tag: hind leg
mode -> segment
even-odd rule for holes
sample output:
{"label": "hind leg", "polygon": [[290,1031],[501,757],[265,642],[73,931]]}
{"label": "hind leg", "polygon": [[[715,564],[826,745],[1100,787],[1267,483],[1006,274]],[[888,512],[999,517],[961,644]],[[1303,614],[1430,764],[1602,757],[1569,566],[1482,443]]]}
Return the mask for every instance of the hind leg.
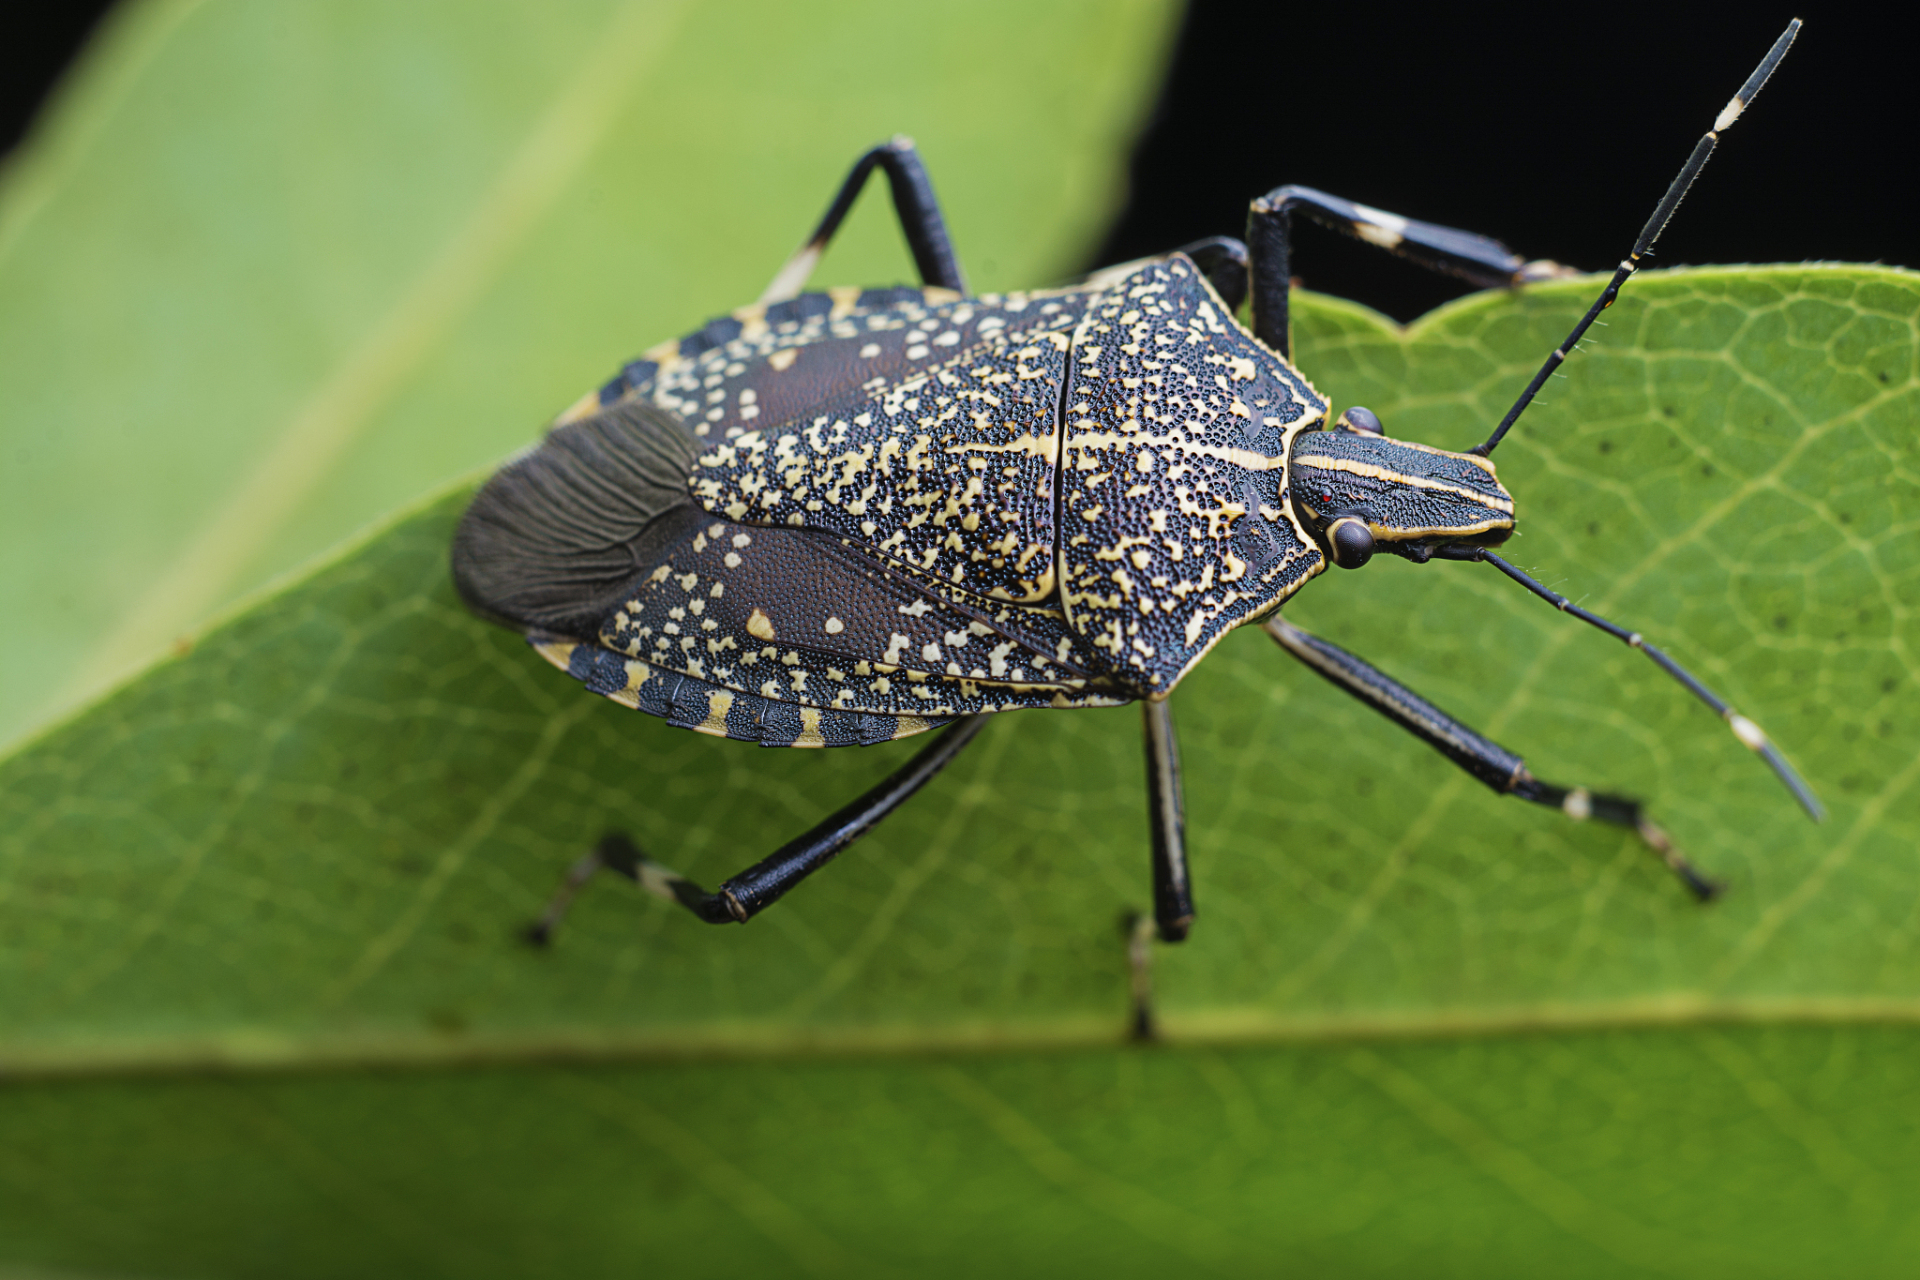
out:
{"label": "hind leg", "polygon": [[743,923],[771,905],[869,831],[940,772],[974,739],[988,717],[970,716],[955,723],[905,765],[816,826],[710,892],[672,870],[645,857],[626,835],[615,833],[604,837],[594,851],[577,863],[537,921],[526,931],[530,941],[545,946],[576,896],[597,871],[604,868],[625,876],[653,894],[683,907],[707,923]]}

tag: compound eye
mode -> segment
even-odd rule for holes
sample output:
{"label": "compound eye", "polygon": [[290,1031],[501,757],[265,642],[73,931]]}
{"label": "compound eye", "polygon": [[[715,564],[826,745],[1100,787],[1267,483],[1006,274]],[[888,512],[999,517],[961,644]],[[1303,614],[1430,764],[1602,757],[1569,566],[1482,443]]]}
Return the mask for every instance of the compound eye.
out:
{"label": "compound eye", "polygon": [[1363,407],[1356,406],[1345,410],[1336,424],[1336,429],[1377,436],[1385,435],[1379,418],[1372,411]]}
{"label": "compound eye", "polygon": [[1334,521],[1327,533],[1335,565],[1347,569],[1356,569],[1366,564],[1373,554],[1375,541],[1367,525],[1354,517],[1344,517]]}

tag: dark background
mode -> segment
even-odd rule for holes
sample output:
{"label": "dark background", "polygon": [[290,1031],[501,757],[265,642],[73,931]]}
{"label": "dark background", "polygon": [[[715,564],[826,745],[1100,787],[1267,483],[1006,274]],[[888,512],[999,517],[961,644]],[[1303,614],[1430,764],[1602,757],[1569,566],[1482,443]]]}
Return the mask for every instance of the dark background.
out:
{"label": "dark background", "polygon": [[102,0],[62,3],[51,1],[37,5],[13,4],[0,17],[0,152],[9,151],[19,141],[44,98],[75,55],[100,16],[110,6]]}
{"label": "dark background", "polygon": [[[1303,183],[1391,211],[1502,237],[1518,252],[1594,269],[1611,267],[1624,253],[1675,169],[1790,16],[1808,24],[1779,73],[1723,144],[1659,246],[1655,264],[1856,260],[1920,265],[1920,214],[1910,198],[1920,141],[1920,7],[1834,4],[1495,6],[1195,2],[1189,11],[1167,87],[1132,162],[1132,198],[1087,266],[1128,259],[1216,233],[1240,234],[1248,199],[1283,182]],[[0,26],[0,149],[12,147],[106,5],[85,1],[16,9]],[[1405,320],[1464,290],[1310,225],[1302,231],[1294,267],[1307,286],[1366,302]]]}
{"label": "dark background", "polygon": [[[1610,269],[1625,253],[1686,154],[1792,16],[1806,20],[1797,43],[1755,104],[1729,132],[1657,248],[1654,265],[1841,260],[1920,265],[1920,214],[1910,196],[1920,144],[1920,8],[1833,4],[1500,6],[1196,2],[1191,6],[1167,90],[1133,161],[1133,198],[1095,257],[1102,264],[1154,253],[1209,234],[1241,234],[1248,199],[1284,182],[1309,185],[1390,211],[1500,237],[1519,253],[1592,269]],[[1407,320],[1465,289],[1310,224],[1301,233],[1293,268],[1307,286],[1367,303]]]}

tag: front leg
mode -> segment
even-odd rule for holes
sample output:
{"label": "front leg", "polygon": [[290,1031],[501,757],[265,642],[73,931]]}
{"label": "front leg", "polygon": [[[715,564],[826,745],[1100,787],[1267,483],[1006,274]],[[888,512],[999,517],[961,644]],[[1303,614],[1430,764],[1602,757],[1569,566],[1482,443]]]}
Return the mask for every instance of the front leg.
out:
{"label": "front leg", "polygon": [[1297,627],[1275,614],[1264,627],[1283,649],[1331,683],[1428,743],[1465,771],[1498,792],[1558,810],[1576,821],[1592,818],[1633,829],[1700,901],[1712,900],[1723,887],[1699,873],[1675,847],[1665,831],[1647,818],[1638,802],[1627,797],[1593,792],[1584,787],[1563,787],[1534,778],[1521,757],[1491,741],[1357,657]]}

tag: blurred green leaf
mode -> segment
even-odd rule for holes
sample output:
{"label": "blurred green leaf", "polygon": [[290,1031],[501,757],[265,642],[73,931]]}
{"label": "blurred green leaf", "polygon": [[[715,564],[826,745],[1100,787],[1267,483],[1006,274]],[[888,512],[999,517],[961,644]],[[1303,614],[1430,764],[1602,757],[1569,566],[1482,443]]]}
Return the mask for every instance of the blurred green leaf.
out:
{"label": "blurred green leaf", "polygon": [[[9,160],[0,195],[0,540],[0,742],[141,666],[220,607],[411,499],[520,445],[553,411],[643,347],[752,299],[810,227],[856,154],[894,132],[914,133],[928,159],[976,288],[1031,286],[1072,270],[1119,195],[1122,157],[1171,42],[1172,0],[930,6],[599,0],[533,5],[451,3],[272,5],[153,0],[119,10],[33,141]],[[839,279],[890,281],[911,273],[882,195],[868,197],[825,265]]]}
{"label": "blurred green leaf", "polygon": [[[1008,715],[926,793],[751,928],[711,929],[614,881],[593,885],[550,954],[512,941],[574,857],[610,825],[707,883],[759,857],[914,750],[764,751],[684,733],[595,698],[457,605],[444,554],[465,486],[415,509],[0,765],[0,1069],[21,1077],[0,1093],[0,1254],[26,1262],[198,1274],[900,1274],[1219,1273],[1763,1276],[1900,1273],[1920,1243],[1911,1187],[1920,1167],[1914,701],[1920,277],[1894,269],[1711,268],[1644,277],[1498,456],[1521,510],[1515,560],[1664,645],[1772,731],[1833,810],[1816,828],[1725,729],[1641,658],[1476,566],[1386,561],[1310,585],[1288,615],[1365,655],[1522,752],[1542,777],[1636,792],[1733,894],[1703,910],[1622,833],[1498,798],[1294,665],[1255,631],[1231,637],[1178,691],[1201,919],[1193,940],[1156,957],[1168,1047],[1124,1049],[1125,969],[1116,918],[1147,891],[1137,721],[1130,710]],[[1591,283],[1469,298],[1403,331],[1348,303],[1302,299],[1298,358],[1338,404],[1368,403],[1397,435],[1458,448],[1477,439],[1587,302]]]}

